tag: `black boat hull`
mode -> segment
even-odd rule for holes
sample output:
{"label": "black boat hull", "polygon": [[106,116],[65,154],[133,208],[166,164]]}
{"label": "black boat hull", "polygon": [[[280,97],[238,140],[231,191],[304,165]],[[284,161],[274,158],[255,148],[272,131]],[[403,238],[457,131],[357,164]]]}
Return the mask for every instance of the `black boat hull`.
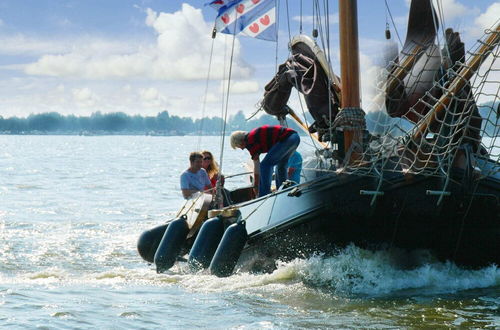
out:
{"label": "black boat hull", "polygon": [[386,182],[379,191],[383,191],[383,195],[371,195],[378,183],[372,176],[326,176],[314,182],[290,188],[240,206],[242,218],[246,220],[249,239],[238,263],[241,268],[257,271],[272,269],[276,260],[289,260],[299,257],[306,257],[316,253],[331,254],[350,243],[363,248],[375,249],[393,247],[409,250],[423,249],[428,250],[440,260],[451,260],[462,266],[479,267],[494,263],[500,265],[499,243],[500,231],[499,180],[494,177],[483,178],[474,183],[474,193],[464,193],[462,184],[451,180],[446,186],[447,195],[441,197],[437,192],[442,191],[445,183],[440,177],[410,177],[396,176]]}

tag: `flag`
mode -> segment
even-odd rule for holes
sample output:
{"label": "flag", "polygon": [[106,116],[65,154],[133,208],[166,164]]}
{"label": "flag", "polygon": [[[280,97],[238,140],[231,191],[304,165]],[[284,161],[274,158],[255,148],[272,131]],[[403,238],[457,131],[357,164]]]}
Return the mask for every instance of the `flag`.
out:
{"label": "flag", "polygon": [[237,34],[241,33],[248,36],[266,40],[276,41],[276,21],[275,0],[213,0],[206,4],[218,11],[218,15],[215,24],[216,30],[221,33],[233,34]]}

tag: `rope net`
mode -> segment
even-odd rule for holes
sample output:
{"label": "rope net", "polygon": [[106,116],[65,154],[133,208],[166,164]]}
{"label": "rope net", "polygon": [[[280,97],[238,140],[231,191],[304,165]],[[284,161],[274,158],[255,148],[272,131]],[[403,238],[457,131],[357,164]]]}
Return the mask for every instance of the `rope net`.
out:
{"label": "rope net", "polygon": [[[315,165],[315,171],[333,171],[363,175],[380,176],[382,172],[396,172],[406,174],[447,177],[454,168],[469,170],[477,177],[496,175],[500,172],[499,118],[500,114],[500,26],[493,30],[488,30],[466,55],[454,60],[452,44],[457,41],[451,39],[455,34],[447,34],[445,41],[449,47],[444,52],[434,45],[428,46],[416,45],[409,51],[401,53],[398,60],[389,64],[379,75],[375,98],[367,107],[366,125],[369,133],[358,139],[362,144],[353,144],[350,150],[345,150],[345,160],[354,152],[358,153],[357,159],[346,164],[340,158],[329,167]],[[363,122],[356,127],[352,127],[353,120],[348,122],[352,125],[343,129],[357,129],[362,132]],[[462,49],[464,44],[458,40]]]}

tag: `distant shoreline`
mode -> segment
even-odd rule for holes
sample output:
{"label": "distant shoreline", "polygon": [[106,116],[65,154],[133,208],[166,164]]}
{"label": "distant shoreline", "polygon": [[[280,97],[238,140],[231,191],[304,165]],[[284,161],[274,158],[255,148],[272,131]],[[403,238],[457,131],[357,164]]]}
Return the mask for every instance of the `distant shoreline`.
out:
{"label": "distant shoreline", "polygon": [[212,132],[204,132],[203,134],[187,133],[153,132],[66,132],[38,132],[34,131],[22,132],[5,132],[0,131],[0,135],[15,135],[28,136],[32,135],[39,136],[217,136],[221,134]]}
{"label": "distant shoreline", "polygon": [[[207,117],[195,119],[190,117],[182,117],[171,115],[166,111],[162,111],[155,116],[128,115],[122,112],[104,114],[100,112],[96,112],[89,116],[62,115],[55,112],[33,114],[24,118],[14,117],[4,118],[0,115],[0,134],[5,135],[81,135],[85,136],[104,135],[138,135],[161,136],[171,136],[200,135],[200,131],[207,135],[219,135],[224,126],[227,133],[236,130],[249,130],[267,124],[276,125],[277,121],[274,117],[264,113],[259,117],[247,121],[242,111],[230,116],[226,122],[220,117]],[[291,123],[293,129],[296,123]]]}

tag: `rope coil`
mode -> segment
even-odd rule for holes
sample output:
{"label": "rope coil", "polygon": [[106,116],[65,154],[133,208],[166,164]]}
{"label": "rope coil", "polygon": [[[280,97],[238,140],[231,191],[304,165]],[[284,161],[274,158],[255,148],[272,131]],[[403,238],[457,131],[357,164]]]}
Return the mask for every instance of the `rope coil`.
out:
{"label": "rope coil", "polygon": [[358,129],[362,130],[366,129],[365,112],[361,108],[353,107],[346,107],[341,110],[337,115],[331,128],[341,128],[349,130],[352,129]]}

